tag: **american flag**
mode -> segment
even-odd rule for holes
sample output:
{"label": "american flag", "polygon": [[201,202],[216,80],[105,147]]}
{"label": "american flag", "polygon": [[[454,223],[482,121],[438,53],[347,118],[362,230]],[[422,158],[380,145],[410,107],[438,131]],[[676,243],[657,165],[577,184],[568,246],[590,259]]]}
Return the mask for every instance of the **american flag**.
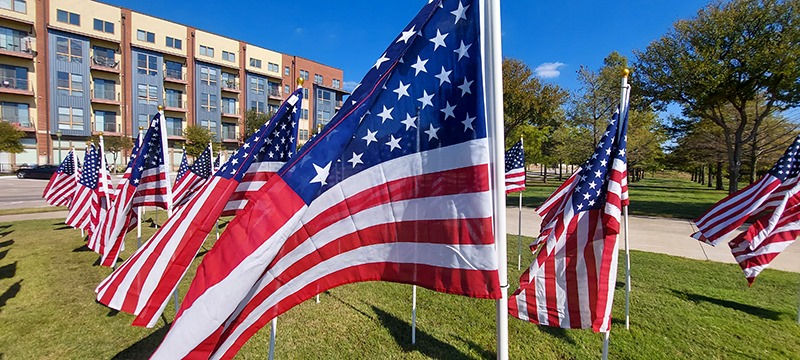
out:
{"label": "american flag", "polygon": [[157,113],[153,118],[132,163],[129,164],[130,174],[128,178],[124,178],[116,199],[105,216],[102,220],[102,227],[97,236],[100,246],[102,258],[101,265],[110,267],[114,265],[121,250],[125,235],[129,228],[135,213],[131,211],[132,207],[141,206],[164,206],[169,209],[170,186],[165,163],[165,128],[162,124],[161,114]]}
{"label": "american flag", "polygon": [[111,308],[138,315],[133,325],[153,327],[175,287],[183,276],[225,207],[243,182],[256,173],[263,181],[249,183],[253,194],[266,184],[266,179],[276,171],[289,159],[296,148],[297,124],[301,113],[302,89],[297,89],[279,109],[272,119],[248,139],[243,145],[187,203],[179,208],[146,243],[97,287],[97,300]]}
{"label": "american flag", "polygon": [[[767,233],[763,232],[770,226],[771,216],[764,216],[760,218],[744,232],[729,242],[729,246],[735,259],[742,269],[749,285],[752,285],[756,278],[764,269],[768,267],[772,260],[795,241],[796,237],[800,234],[800,205],[796,196],[787,207],[778,219],[778,223],[772,226],[772,230]],[[752,240],[758,237],[764,238],[758,245],[751,249]]]}
{"label": "american flag", "polygon": [[628,204],[626,179],[627,173],[626,155],[627,111],[623,111],[623,115],[615,114],[590,159],[537,210],[543,217],[542,233],[538,241],[544,245],[531,265],[520,278],[520,286],[509,299],[509,314],[520,319],[542,325],[566,328],[591,328],[595,331],[604,332],[610,328],[611,310],[616,279],[618,241],[621,208]]}
{"label": "american flag", "polygon": [[72,200],[77,186],[75,157],[72,149],[59,166],[57,170],[51,177],[43,192],[43,197],[48,204],[55,206],[67,206]]}
{"label": "american flag", "polygon": [[484,112],[478,1],[431,1],[386,49],[332,121],[270,180],[265,190],[255,195],[242,213],[234,218],[213,249],[204,257],[175,322],[153,358],[232,358],[247,339],[271,319],[319,293],[336,286],[361,281],[379,280],[419,285],[436,291],[481,298],[500,298],[500,289],[496,251],[492,230],[492,204],[489,173],[489,143]]}
{"label": "american flag", "polygon": [[70,226],[92,232],[92,217],[97,216],[100,199],[99,185],[100,159],[97,148],[92,144],[87,149],[85,156],[80,178],[75,193],[74,200],[70,205],[67,217],[65,223]]}
{"label": "american flag", "polygon": [[189,171],[189,167],[186,150],[184,146],[181,162],[178,171],[177,176],[176,174],[175,186],[173,186],[173,189],[176,189],[178,184],[183,178],[187,173]]}
{"label": "american flag", "polygon": [[[175,183],[173,201],[175,207],[181,206],[187,203],[191,198],[204,184],[211,176],[212,172],[211,165],[211,152],[210,148],[206,148],[204,152],[195,160],[191,167],[186,166],[185,171],[184,169],[186,158],[185,151],[184,153],[181,168]],[[183,176],[180,175],[183,171]]]}
{"label": "american flag", "polygon": [[764,177],[741,190],[721,200],[695,221],[698,231],[691,237],[715,246],[728,235],[732,233],[750,217],[764,213],[771,218],[764,230],[764,235],[755,236],[751,241],[751,249],[758,247],[766,235],[773,231],[789,201],[795,197],[800,191],[799,179],[800,167],[800,136],[798,136],[768,173]]}
{"label": "american flag", "polygon": [[505,152],[505,179],[506,193],[519,192],[525,190],[525,179],[526,175],[525,170],[525,163],[522,139]]}

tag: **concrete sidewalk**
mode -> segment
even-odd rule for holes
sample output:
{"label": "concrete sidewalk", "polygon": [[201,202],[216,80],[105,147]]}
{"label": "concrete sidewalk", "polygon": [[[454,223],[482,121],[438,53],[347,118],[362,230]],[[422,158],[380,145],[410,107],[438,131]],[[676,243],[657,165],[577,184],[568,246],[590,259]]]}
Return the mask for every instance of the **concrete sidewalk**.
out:
{"label": "concrete sidewalk", "polygon": [[[736,263],[726,242],[714,247],[699,242],[689,237],[695,230],[692,223],[688,220],[671,219],[636,216],[630,216],[629,232],[630,230],[629,243],[631,249],[679,256],[687,258],[729,263]],[[793,244],[773,261],[770,268],[794,272],[800,272],[800,244]],[[538,235],[541,219],[532,208],[522,208],[522,235],[534,237]],[[519,217],[518,208],[510,206],[507,210],[507,233],[518,235]],[[511,248],[516,247],[517,237],[509,234],[508,241]],[[620,249],[624,248],[620,242]]]}

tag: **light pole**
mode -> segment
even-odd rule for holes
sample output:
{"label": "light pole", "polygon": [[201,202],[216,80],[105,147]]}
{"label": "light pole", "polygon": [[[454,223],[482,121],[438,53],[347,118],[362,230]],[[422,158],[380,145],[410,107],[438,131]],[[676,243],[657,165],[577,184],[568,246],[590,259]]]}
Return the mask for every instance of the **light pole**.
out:
{"label": "light pole", "polygon": [[58,143],[58,147],[59,165],[62,161],[61,144],[61,142],[62,130],[57,130],[56,135],[57,135]]}

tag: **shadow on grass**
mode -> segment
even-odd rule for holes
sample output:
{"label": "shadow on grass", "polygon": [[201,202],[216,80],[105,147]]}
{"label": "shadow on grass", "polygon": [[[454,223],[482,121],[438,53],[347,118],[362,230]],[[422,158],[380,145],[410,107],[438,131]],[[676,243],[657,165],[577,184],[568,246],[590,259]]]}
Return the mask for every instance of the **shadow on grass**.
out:
{"label": "shadow on grass", "polygon": [[14,263],[6,265],[0,267],[0,279],[9,279],[14,277],[16,273],[17,266],[17,262],[14,262]]}
{"label": "shadow on grass", "polygon": [[0,252],[0,260],[2,260],[7,255],[9,250],[5,250],[5,251]]}
{"label": "shadow on grass", "polygon": [[457,335],[455,337],[459,340],[467,344],[469,348],[479,354],[481,358],[486,359],[490,359],[497,358],[497,355],[495,351],[488,350],[484,348],[478,344],[468,339],[465,339]]}
{"label": "shadow on grass", "polygon": [[65,226],[61,226],[57,228],[54,228],[54,230],[63,230],[74,229],[74,228],[70,226],[64,225]]}
{"label": "shadow on grass", "polygon": [[374,317],[366,313],[360,309],[359,309],[353,305],[343,300],[329,291],[326,291],[321,294],[324,294],[328,296],[332,299],[348,307],[362,315],[370,319],[374,319]]}
{"label": "shadow on grass", "polygon": [[697,294],[690,293],[673,289],[672,291],[677,297],[691,301],[697,304],[701,302],[707,302],[716,305],[739,311],[762,318],[772,320],[780,320],[780,317],[785,313],[760,307],[744,304],[729,300],[719,299]]}
{"label": "shadow on grass", "polygon": [[5,232],[0,233],[0,238],[2,238],[14,232],[14,230],[10,230]]}
{"label": "shadow on grass", "polygon": [[438,359],[471,359],[471,357],[449,344],[441,341],[429,334],[417,328],[416,333],[416,345],[411,345],[411,324],[377,307],[372,306],[372,310],[378,317],[384,327],[389,330],[396,343],[405,352],[417,351],[428,357]]}
{"label": "shadow on grass", "polygon": [[575,340],[568,334],[567,330],[559,327],[545,326],[538,326],[538,329],[542,332],[548,334],[553,337],[561,340],[567,343],[572,345],[576,344]]}
{"label": "shadow on grass", "polygon": [[0,225],[0,230],[3,230],[8,228],[12,226],[11,224],[6,224],[8,225]]}
{"label": "shadow on grass", "polygon": [[146,337],[138,341],[129,347],[116,354],[112,359],[144,359],[151,356],[166,335],[169,328],[169,326],[164,326]]}
{"label": "shadow on grass", "polygon": [[92,250],[85,244],[81,246],[72,250],[72,252],[91,252]]}
{"label": "shadow on grass", "polygon": [[21,289],[21,284],[23,280],[21,279],[12,285],[4,292],[0,296],[0,312],[5,305],[6,305],[7,301],[13,298],[18,294]]}
{"label": "shadow on grass", "polygon": [[0,242],[0,248],[1,248],[13,245],[16,242],[13,240],[8,240],[6,241]]}
{"label": "shadow on grass", "polygon": [[197,259],[202,257],[210,250],[203,250],[201,251],[200,251],[196,254],[195,259]]}

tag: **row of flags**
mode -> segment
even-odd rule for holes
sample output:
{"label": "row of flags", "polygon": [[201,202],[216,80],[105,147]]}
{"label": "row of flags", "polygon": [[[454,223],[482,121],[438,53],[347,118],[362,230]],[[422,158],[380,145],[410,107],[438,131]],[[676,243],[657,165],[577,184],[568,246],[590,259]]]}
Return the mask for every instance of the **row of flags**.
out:
{"label": "row of flags", "polygon": [[[157,232],[96,287],[97,301],[111,308],[137,315],[132,325],[153,327],[220,216],[234,216],[221,237],[204,257],[171,326],[153,358],[231,358],[265,324],[300,303],[331,288],[348,283],[379,280],[417,285],[441,292],[507,302],[509,315],[538,324],[566,328],[587,328],[607,333],[610,329],[622,208],[628,205],[626,142],[628,111],[626,94],[591,157],[536,210],[543,218],[540,236],[530,245],[536,259],[522,275],[519,288],[507,299],[500,279],[494,216],[493,191],[503,189],[508,193],[525,190],[524,152],[521,141],[506,152],[505,183],[496,185],[491,175],[493,137],[487,122],[486,76],[481,48],[489,46],[481,30],[478,0],[430,0],[379,58],[327,126],[297,151],[297,132],[303,93],[301,87],[291,94],[268,123],[261,126],[225,163],[211,165],[211,146],[190,165],[183,160],[174,187],[168,180],[166,134],[161,114],[155,114],[146,133],[139,137],[124,176],[115,192],[103,168],[102,146],[89,148],[81,170],[71,152],[44,191],[49,204],[70,204],[69,224],[90,231],[90,247],[102,255],[102,265],[114,266],[136,215],[135,207],[154,206],[168,209],[170,216]],[[770,252],[794,240],[800,201],[794,198],[798,170],[794,159],[800,144],[767,176],[771,178],[744,189],[751,192],[719,205],[698,221],[699,238],[713,242],[740,226],[742,214],[773,213],[730,244],[738,258],[756,275]]]}

